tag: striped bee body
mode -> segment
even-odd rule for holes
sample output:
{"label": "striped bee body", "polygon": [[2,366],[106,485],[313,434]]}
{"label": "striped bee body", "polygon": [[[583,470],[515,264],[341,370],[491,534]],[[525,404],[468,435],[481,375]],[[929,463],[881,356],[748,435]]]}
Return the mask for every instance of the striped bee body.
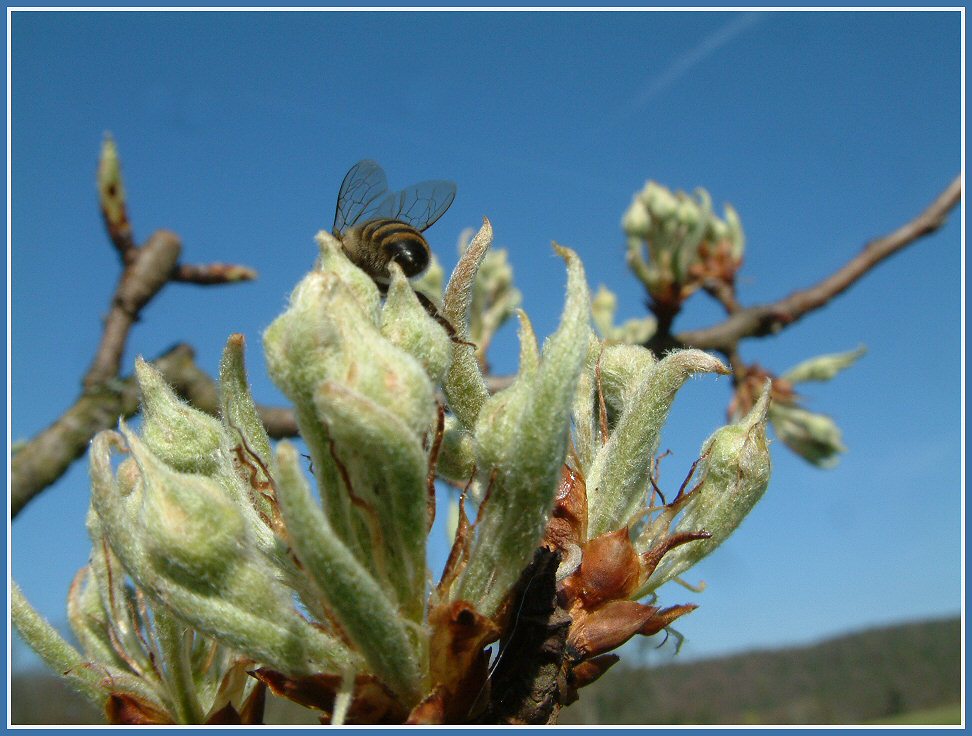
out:
{"label": "striped bee body", "polygon": [[429,246],[421,231],[406,222],[390,218],[377,218],[349,228],[342,234],[338,234],[349,259],[372,276],[377,281],[387,283],[390,278],[388,264],[394,261],[401,267],[406,277],[410,278],[421,273],[428,267],[431,255]]}

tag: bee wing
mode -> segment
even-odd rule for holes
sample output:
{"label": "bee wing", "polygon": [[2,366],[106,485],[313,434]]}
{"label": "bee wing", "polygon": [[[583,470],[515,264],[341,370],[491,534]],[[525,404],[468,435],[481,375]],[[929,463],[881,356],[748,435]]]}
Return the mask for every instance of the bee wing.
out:
{"label": "bee wing", "polygon": [[382,201],[374,212],[373,216],[399,220],[407,223],[422,232],[433,224],[448,210],[455,198],[457,185],[452,181],[430,180],[413,185],[401,191],[388,194]]}
{"label": "bee wing", "polygon": [[379,207],[387,200],[387,180],[384,170],[373,160],[362,160],[355,164],[347,173],[342,183],[338,197],[333,227],[335,233],[340,234],[360,220],[366,221],[375,217]]}

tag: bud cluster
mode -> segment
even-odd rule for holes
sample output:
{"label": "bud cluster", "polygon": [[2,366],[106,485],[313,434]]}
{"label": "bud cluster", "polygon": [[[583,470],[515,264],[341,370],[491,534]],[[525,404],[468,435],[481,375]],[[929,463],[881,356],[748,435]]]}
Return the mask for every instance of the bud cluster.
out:
{"label": "bud cluster", "polygon": [[711,279],[731,285],[743,258],[745,240],[738,214],[727,204],[722,219],[712,211],[711,197],[705,189],[696,189],[694,197],[682,191],[674,192],[650,180],[634,197],[622,220],[622,227],[627,239],[627,259],[629,267],[646,287],[657,304],[677,305]]}
{"label": "bud cluster", "polygon": [[[147,362],[136,365],[145,414],[141,431],[103,432],[91,444],[91,561],[70,594],[71,621],[84,653],[59,640],[16,594],[15,622],[56,667],[67,665],[81,689],[104,704],[114,722],[258,722],[264,688],[321,711],[324,721],[444,723],[496,719],[504,693],[491,691],[488,644],[509,638],[532,595],[546,596],[561,624],[550,628],[563,688],[577,690],[615,661],[602,656],[636,634],[655,634],[695,606],[639,603],[725,540],[765,491],[770,471],[765,429],[769,395],[765,388],[740,422],[720,429],[705,442],[692,481],[666,501],[657,485],[655,454],[676,393],[692,375],[728,373],[722,363],[698,349],[673,352],[659,360],[644,348],[597,338],[592,328],[592,304],[581,261],[572,250],[555,246],[567,269],[566,299],[559,326],[540,346],[528,316],[519,310],[520,367],[510,386],[491,395],[473,341],[487,342],[520,300],[504,255],[488,255],[492,234],[488,220],[464,250],[444,292],[437,320],[420,301],[395,264],[385,298],[328,233],[318,234],[320,257],[262,338],[270,376],[291,401],[310,463],[307,471],[293,442],[270,443],[250,393],[243,365],[243,337],[231,336],[220,367],[220,418],[214,418],[182,402]],[[426,553],[437,478],[467,488],[456,510],[456,532],[446,570],[430,592]],[[540,547],[557,563],[543,585],[524,585]],[[606,335],[602,291],[599,324]]]}

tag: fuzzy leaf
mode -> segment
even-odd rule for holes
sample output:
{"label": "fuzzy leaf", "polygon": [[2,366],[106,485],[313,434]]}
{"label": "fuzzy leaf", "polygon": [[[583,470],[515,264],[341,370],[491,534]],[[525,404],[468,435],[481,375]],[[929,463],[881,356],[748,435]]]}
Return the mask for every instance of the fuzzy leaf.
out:
{"label": "fuzzy leaf", "polygon": [[587,477],[587,485],[591,512],[589,533],[593,537],[624,527],[643,504],[650,467],[659,442],[660,432],[678,390],[692,374],[703,372],[727,373],[725,366],[716,359],[699,350],[683,350],[669,355],[652,367],[631,397],[606,444],[599,449]]}
{"label": "fuzzy leaf", "polygon": [[[444,317],[453,325],[459,339],[469,340],[468,317],[476,275],[492,241],[492,226],[485,217],[482,227],[460,259],[446,287],[443,307]],[[453,412],[467,428],[472,428],[483,405],[489,397],[488,389],[473,350],[467,346],[461,346],[455,352],[443,389]]]}
{"label": "fuzzy leaf", "polygon": [[[273,460],[269,437],[257,411],[250,391],[244,361],[245,340],[242,334],[233,334],[228,340],[223,353],[220,365],[219,384],[220,403],[222,418],[228,429],[234,428],[242,434],[251,450],[257,454],[262,462],[270,469]],[[231,429],[231,440],[234,433]]]}
{"label": "fuzzy leaf", "polygon": [[421,642],[415,640],[399,614],[398,608],[384,592],[379,584],[334,533],[319,504],[313,499],[309,487],[300,471],[296,449],[289,442],[278,443],[277,460],[280,471],[279,488],[281,507],[294,549],[305,570],[326,600],[348,636],[363,655],[370,669],[411,706],[419,699],[421,675],[419,660]]}
{"label": "fuzzy leaf", "polygon": [[866,348],[862,346],[850,352],[821,355],[804,361],[785,372],[780,378],[787,380],[794,384],[809,381],[828,381],[835,377],[838,373],[852,365],[862,356],[866,353]]}
{"label": "fuzzy leaf", "polygon": [[[530,348],[525,348],[527,360],[514,384],[490,399],[480,414],[475,430],[481,483],[493,485],[483,505],[469,561],[454,597],[471,601],[482,613],[492,616],[531,557],[542,536],[551,508],[567,449],[570,410],[581,369],[588,350],[589,320],[589,295],[581,262],[571,250],[557,247],[568,266],[567,298],[559,329],[547,340],[539,367],[533,368]],[[520,335],[528,344],[533,335],[525,332]]]}

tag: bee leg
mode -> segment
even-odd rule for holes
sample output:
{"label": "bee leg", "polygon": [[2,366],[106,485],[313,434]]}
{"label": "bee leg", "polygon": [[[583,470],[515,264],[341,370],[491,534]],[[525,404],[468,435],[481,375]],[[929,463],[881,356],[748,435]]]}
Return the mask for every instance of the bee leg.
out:
{"label": "bee leg", "polygon": [[469,346],[475,349],[477,346],[473,343],[460,339],[453,325],[444,317],[440,313],[434,302],[421,292],[415,291],[416,297],[427,313],[441,325],[454,343]]}

